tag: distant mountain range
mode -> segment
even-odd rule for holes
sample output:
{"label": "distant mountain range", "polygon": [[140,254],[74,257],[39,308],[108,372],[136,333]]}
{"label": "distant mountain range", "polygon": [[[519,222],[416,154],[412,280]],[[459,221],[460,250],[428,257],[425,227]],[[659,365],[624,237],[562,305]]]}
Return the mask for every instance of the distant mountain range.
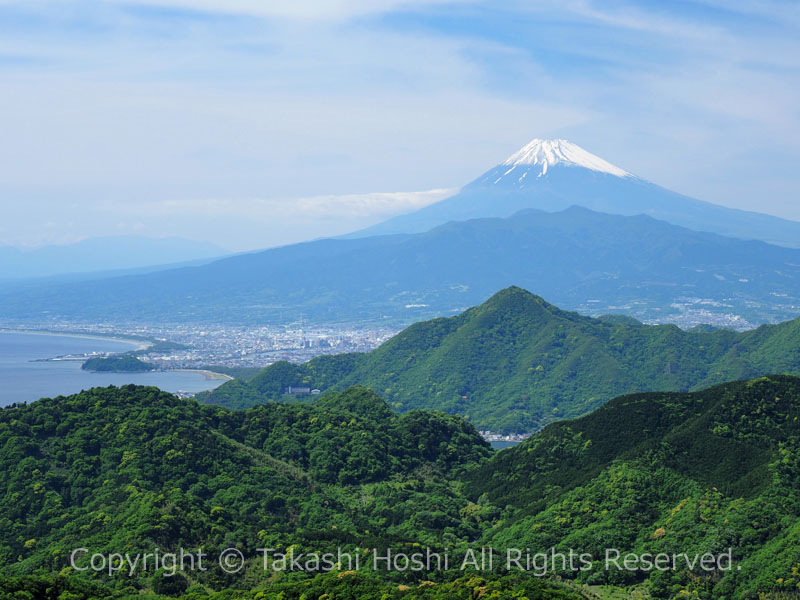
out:
{"label": "distant mountain range", "polygon": [[[401,326],[429,317],[453,314],[483,301],[497,290],[510,285],[524,286],[566,308],[590,314],[623,313],[650,322],[673,322],[686,326],[703,323],[744,329],[763,322],[776,322],[793,318],[800,312],[800,249],[784,247],[800,245],[800,223],[721,207],[678,195],[643,180],[566,141],[536,140],[449,199],[344,238],[321,240],[228,257],[207,264],[57,280],[0,283],[0,313],[10,319],[54,318],[255,324],[283,324],[301,319],[309,324],[353,323]],[[156,240],[132,237],[89,240],[73,246],[47,248],[31,253],[0,249],[14,255],[1,263],[0,278],[79,269],[85,270],[167,262],[222,252],[217,247],[172,239]]]}
{"label": "distant mountain range", "polygon": [[45,246],[33,249],[26,249],[9,246],[0,246],[0,279],[36,278],[70,274],[130,269],[220,257],[231,252],[208,242],[194,241],[176,237],[156,238],[134,235],[89,238],[72,244]]}
{"label": "distant mountain range", "polygon": [[446,224],[426,233],[345,240],[326,239],[222,259],[208,264],[146,274],[55,285],[0,286],[0,311],[5,317],[32,318],[47,316],[94,319],[131,319],[169,321],[208,321],[246,323],[285,323],[302,317],[312,322],[408,323],[433,316],[449,315],[483,301],[497,290],[510,285],[521,285],[549,298],[561,306],[596,315],[618,311],[644,319],[690,324],[709,321],[740,328],[752,323],[786,320],[795,317],[800,309],[800,250],[691,231],[644,216],[628,217],[602,214],[575,207],[556,213],[527,210],[505,219],[482,219]]}
{"label": "distant mountain range", "polygon": [[275,363],[247,381],[232,380],[203,396],[202,400],[237,409],[291,397],[286,391],[289,387],[310,387],[326,391],[343,389],[359,383],[376,390],[395,410],[406,411],[419,408],[440,410],[469,418],[477,428],[498,431],[531,431],[551,421],[585,415],[619,394],[646,391],[682,391],[702,388],[722,382],[773,373],[800,373],[800,318],[778,325],[765,325],[742,334],[728,330],[682,330],[672,325],[647,326],[628,318],[592,318],[564,311],[520,288],[512,287],[499,292],[483,304],[454,317],[416,323],[371,352],[318,357],[305,364]]}
{"label": "distant mountain range", "polygon": [[575,204],[609,214],[627,215],[644,214],[663,221],[698,231],[705,231],[746,240],[754,239],[790,247],[800,247],[800,222],[786,220],[755,212],[733,209],[694,199],[668,190],[636,176],[594,155],[566,140],[535,140],[464,187],[458,194],[406,215],[402,215],[350,235],[356,237],[401,233],[419,233],[450,221],[486,217],[507,217],[522,209],[531,208],[547,211],[559,211]]}

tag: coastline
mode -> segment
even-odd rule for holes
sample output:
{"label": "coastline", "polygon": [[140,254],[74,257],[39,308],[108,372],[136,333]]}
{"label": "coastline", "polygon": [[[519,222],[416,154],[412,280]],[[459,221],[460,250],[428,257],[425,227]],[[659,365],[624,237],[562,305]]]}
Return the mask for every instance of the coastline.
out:
{"label": "coastline", "polygon": [[57,331],[39,330],[9,329],[0,329],[0,333],[35,335],[67,337],[78,338],[103,340],[127,343],[136,346],[136,350],[144,350],[154,345],[153,341],[125,337],[121,336],[84,333],[74,333]]}
{"label": "coastline", "polygon": [[[232,381],[234,378],[228,375],[205,369],[197,369],[183,368],[171,369],[173,368],[161,369],[158,368],[146,371],[136,371],[114,370],[104,371],[88,370],[92,373],[107,373],[122,374],[129,373],[133,374],[150,373],[195,373],[203,375],[205,380],[210,381]],[[79,361],[84,359],[63,359],[70,360]]]}
{"label": "coastline", "polygon": [[[148,340],[132,338],[116,335],[108,335],[85,333],[75,333],[58,331],[38,330],[16,329],[10,329],[0,328],[0,334],[21,334],[30,335],[53,336],[114,341],[133,345],[137,351],[145,350],[153,346],[155,342]],[[229,381],[235,378],[228,375],[205,369],[158,369],[149,372],[176,372],[197,373],[203,375],[206,381]],[[84,358],[67,359],[51,358],[46,361],[61,360],[78,362],[84,360]],[[113,373],[125,373],[125,371],[110,371]]]}
{"label": "coastline", "polygon": [[203,375],[206,380],[217,380],[230,381],[234,379],[234,378],[228,375],[204,369],[169,369],[164,372],[180,372],[199,373]]}

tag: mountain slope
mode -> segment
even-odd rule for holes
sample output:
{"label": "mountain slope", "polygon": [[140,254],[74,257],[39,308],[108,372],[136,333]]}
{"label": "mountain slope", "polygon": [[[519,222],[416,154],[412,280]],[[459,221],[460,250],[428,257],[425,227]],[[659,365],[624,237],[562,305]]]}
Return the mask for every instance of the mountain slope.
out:
{"label": "mountain slope", "polygon": [[[361,386],[320,398],[313,404],[272,404],[234,413],[142,387],[103,388],[0,410],[0,592],[3,597],[61,599],[198,597],[221,599],[384,598],[539,598],[606,598],[620,590],[580,587],[574,583],[632,585],[630,596],[662,599],[684,597],[743,599],[792,596],[797,587],[800,537],[800,377],[774,376],[730,383],[692,393],[651,393],[617,397],[587,417],[551,424],[518,447],[492,454],[468,422],[439,413],[414,412],[398,417],[373,393]],[[192,550],[202,545],[206,555],[205,570],[189,569],[167,577],[167,569],[111,574],[73,571],[67,567],[71,550],[83,547],[99,553]],[[731,551],[732,566],[706,572],[683,564],[668,571],[605,569],[606,549],[622,553],[721,554]],[[265,571],[258,546],[306,553],[343,551],[363,554],[360,570],[341,564],[330,573]],[[371,551],[417,552],[446,546],[451,554],[450,570],[375,572],[368,566]],[[542,572],[538,557],[527,572],[503,568],[507,549],[592,555],[591,570],[570,570],[557,559]],[[495,549],[495,572],[459,569],[465,550]],[[239,548],[249,560],[240,574],[224,574],[214,560],[221,548]],[[554,308],[538,302],[543,315]]]}
{"label": "mountain slope", "polygon": [[[327,396],[318,406],[275,404],[235,413],[177,398],[154,388],[132,386],[97,388],[74,395],[0,409],[0,575],[25,575],[37,572],[57,573],[68,566],[72,548],[91,548],[93,552],[136,552],[204,548],[209,554],[233,546],[257,558],[257,547],[279,547],[300,544],[327,551],[337,546],[378,547],[410,540],[431,544],[473,539],[480,533],[477,524],[463,521],[458,513],[468,502],[448,483],[469,465],[486,460],[491,450],[470,424],[445,414],[418,412],[396,417],[374,393],[359,387]],[[97,574],[105,583],[128,589],[147,587],[150,574],[112,578]],[[233,581],[212,564],[207,575],[190,573],[216,588],[228,586]],[[250,584],[267,579],[271,574],[263,571]]]}
{"label": "mountain slope", "polygon": [[484,541],[496,547],[570,548],[602,557],[607,547],[640,553],[720,553],[732,548],[735,568],[687,577],[674,573],[602,572],[580,576],[594,582],[634,583],[649,578],[650,592],[659,597],[673,597],[689,583],[703,597],[755,598],[758,592],[796,591],[800,513],[800,379],[783,375],[727,384],[690,394],[649,393],[616,398],[590,415],[577,420],[552,424],[519,446],[497,454],[491,461],[468,475],[470,495],[484,503],[507,507],[505,518],[491,529]]}
{"label": "mountain slope", "polygon": [[565,307],[595,314],[622,311],[641,319],[674,320],[689,325],[710,320],[743,328],[749,322],[784,321],[800,312],[800,251],[691,231],[643,216],[621,217],[575,207],[556,213],[527,210],[506,219],[483,219],[447,224],[425,233],[346,240],[322,240],[223,259],[207,265],[155,273],[70,284],[0,287],[0,311],[8,318],[67,317],[72,318],[177,321],[219,321],[245,323],[284,323],[302,316],[313,322],[381,322],[408,323],[423,318],[448,314],[483,301],[497,290],[513,284],[529,288]]}
{"label": "mountain slope", "polygon": [[645,214],[654,218],[694,230],[710,232],[741,239],[754,239],[789,247],[800,247],[800,223],[755,212],[733,209],[683,196],[637,177],[565,140],[535,140],[463,188],[458,194],[409,214],[399,216],[351,235],[352,237],[423,232],[450,221],[487,217],[507,217],[522,209],[531,208],[552,212],[578,205],[597,211],[621,215]]}
{"label": "mountain slope", "polygon": [[[249,599],[353,598],[423,599],[526,598],[547,599],[628,597],[732,599],[791,597],[797,590],[800,535],[800,377],[774,376],[730,383],[692,393],[650,393],[618,397],[585,418],[554,423],[516,447],[491,455],[470,424],[441,414],[416,412],[398,418],[369,389],[355,388],[319,399],[314,405],[274,404],[235,413],[179,399],[149,387],[104,388],[0,410],[0,595],[16,598],[182,598]],[[448,571],[388,572],[340,565],[330,573],[265,571],[257,547],[294,548],[296,552],[361,552],[365,558],[374,549],[410,552],[449,546],[452,560]],[[75,572],[66,567],[71,548],[85,547],[102,553],[190,549],[201,543],[206,553],[206,571],[189,570],[165,577],[166,570],[116,574]],[[640,554],[731,554],[732,564],[706,571],[688,568],[680,558],[670,570],[605,568],[606,550]],[[494,548],[495,572],[458,569],[465,549]],[[242,574],[224,574],[213,559],[223,547],[239,547],[250,560]],[[531,550],[529,572],[504,567],[506,549]],[[590,570],[569,569],[565,560],[541,561],[556,553],[591,554]],[[626,590],[581,586],[577,584],[636,585]]]}
{"label": "mountain slope", "polygon": [[584,415],[618,394],[651,390],[679,391],[708,386],[725,381],[779,372],[800,373],[800,319],[741,333],[728,330],[685,331],[671,325],[649,326],[627,319],[595,319],[561,310],[521,288],[511,287],[495,294],[490,300],[455,317],[414,324],[370,353],[319,357],[305,364],[276,363],[246,382],[230,381],[203,397],[207,401],[238,408],[282,398],[287,386],[310,386],[326,391],[360,383],[378,391],[394,409],[402,411],[418,408],[436,409],[469,417],[479,429],[530,431],[553,420]]}

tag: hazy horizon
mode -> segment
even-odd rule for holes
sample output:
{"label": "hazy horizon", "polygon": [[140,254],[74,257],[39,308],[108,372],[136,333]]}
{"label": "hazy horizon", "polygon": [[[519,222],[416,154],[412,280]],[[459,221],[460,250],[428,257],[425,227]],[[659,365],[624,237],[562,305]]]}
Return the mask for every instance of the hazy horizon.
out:
{"label": "hazy horizon", "polygon": [[0,177],[5,216],[0,224],[0,244],[35,246],[109,235],[135,234],[209,241],[238,252],[349,232],[444,198],[535,138],[566,138],[612,163],[664,187],[709,202],[799,220],[800,90],[800,8],[791,2],[612,2],[454,2],[419,0],[386,3],[333,1],[301,2],[284,6],[248,1],[137,0],[90,5],[70,0],[56,4],[0,0],[0,104],[5,118]]}

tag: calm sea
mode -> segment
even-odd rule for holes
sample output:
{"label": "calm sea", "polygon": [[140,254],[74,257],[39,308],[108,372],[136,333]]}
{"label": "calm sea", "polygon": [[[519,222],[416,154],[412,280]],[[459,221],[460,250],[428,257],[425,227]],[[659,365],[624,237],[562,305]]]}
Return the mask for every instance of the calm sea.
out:
{"label": "calm sea", "polygon": [[499,450],[515,446],[520,442],[512,441],[493,441],[489,443],[494,449]]}
{"label": "calm sea", "polygon": [[37,360],[70,354],[96,352],[124,352],[135,348],[135,344],[121,341],[56,335],[13,333],[0,333],[0,406],[22,401],[31,401],[44,397],[73,394],[92,387],[125,384],[151,385],[170,392],[184,391],[194,393],[213,388],[221,384],[221,380],[208,380],[201,373],[181,372],[123,373],[93,373],[81,370],[79,361],[56,361],[36,362]]}

